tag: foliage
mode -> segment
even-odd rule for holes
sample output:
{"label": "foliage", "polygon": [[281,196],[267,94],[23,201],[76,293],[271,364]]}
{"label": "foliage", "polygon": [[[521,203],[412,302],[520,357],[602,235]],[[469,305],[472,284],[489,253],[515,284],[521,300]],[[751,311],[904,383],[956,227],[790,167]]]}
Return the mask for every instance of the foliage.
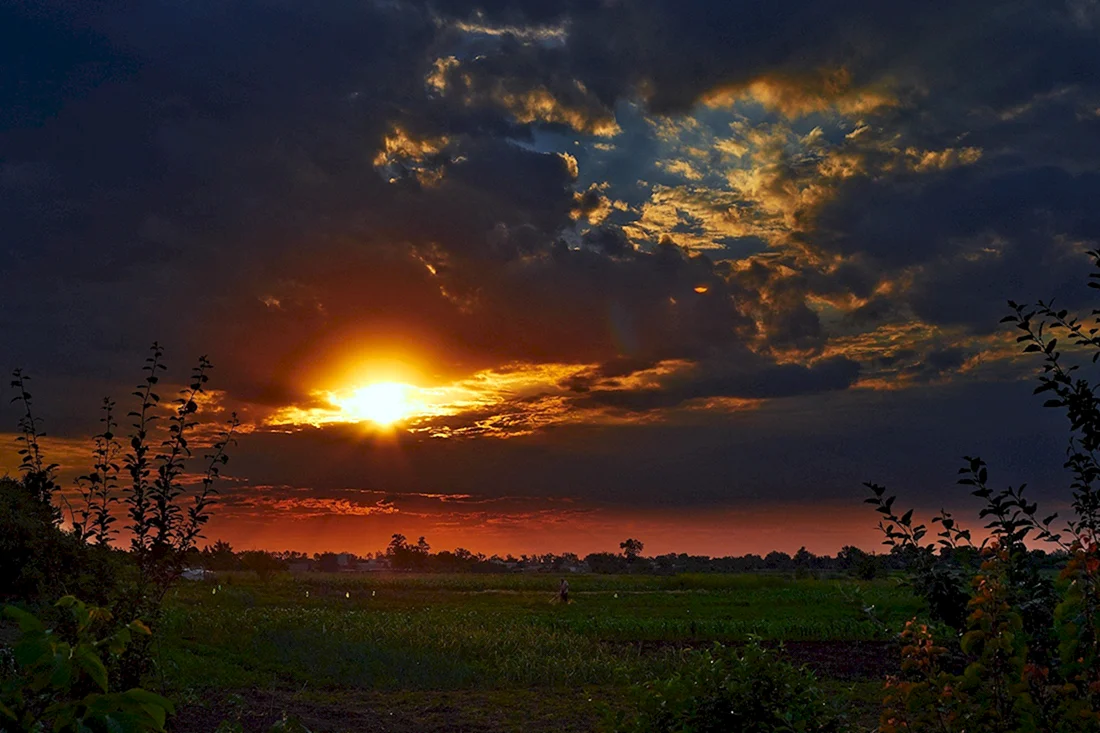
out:
{"label": "foliage", "polygon": [[[196,484],[185,476],[198,423],[196,416],[208,382],[209,360],[201,357],[180,397],[173,402],[163,431],[156,430],[161,399],[157,390],[164,367],[162,347],[154,343],[144,369],[144,378],[133,393],[140,401],[137,409],[127,414],[132,418],[125,453],[116,431],[115,404],[109,397],[103,400],[102,430],[94,439],[92,472],[78,478],[75,492],[81,499],[75,508],[69,504],[58,478],[58,464],[46,463],[40,419],[34,413],[28,378],[20,369],[13,372],[12,386],[23,409],[18,437],[22,476],[0,500],[0,580],[11,580],[1,587],[13,589],[9,597],[30,601],[51,600],[65,593],[75,593],[110,606],[118,618],[140,618],[153,625],[159,620],[165,594],[180,576],[209,517],[216,492],[215,485],[239,425],[235,414],[211,442]],[[135,685],[152,662],[147,640],[140,637],[128,646],[127,658],[118,664],[126,680]],[[130,538],[129,552],[124,556],[110,545],[117,533],[118,509],[125,508],[125,529]],[[62,522],[61,506],[68,508],[69,529]],[[121,481],[122,468],[131,480]]]}
{"label": "foliage", "polygon": [[635,561],[640,555],[644,548],[644,542],[633,538],[629,538],[619,544],[620,548],[629,562]]}
{"label": "foliage", "polygon": [[884,563],[882,558],[872,553],[868,553],[857,547],[851,546],[845,546],[837,553],[837,564],[853,577],[863,580],[873,580],[881,575],[884,570]]}
{"label": "foliage", "polygon": [[[1070,435],[1065,466],[1071,473],[1072,516],[1061,530],[1054,528],[1057,513],[1040,518],[1037,504],[1028,500],[1023,485],[997,491],[990,488],[987,467],[980,458],[966,457],[959,482],[984,504],[979,514],[990,537],[977,546],[946,512],[932,521],[941,523],[939,558],[924,540],[926,527],[913,521],[912,509],[898,516],[883,487],[868,483],[887,543],[917,559],[912,566],[914,587],[925,599],[933,616],[959,627],[957,592],[961,578],[971,576],[964,629],[957,652],[965,663],[962,673],[950,669],[951,647],[937,643],[928,627],[911,624],[903,635],[907,643],[903,651],[906,677],[888,684],[881,729],[885,733],[897,731],[1100,731],[1100,545],[1100,495],[1095,484],[1100,475],[1100,400],[1093,385],[1075,374],[1079,365],[1068,365],[1058,349],[1058,334],[1096,361],[1100,358],[1100,309],[1087,324],[1046,302],[1030,308],[1009,301],[1013,313],[1001,321],[1015,325],[1025,353],[1039,354],[1043,362],[1035,394],[1051,393],[1044,406],[1064,410],[1069,419]],[[1056,586],[1045,576],[1025,542],[1030,539],[1057,545],[1067,559]],[[937,564],[949,566],[952,576],[940,588],[930,585]],[[966,552],[983,558],[978,569],[956,559]],[[1100,288],[1100,272],[1090,275],[1092,288]],[[1096,265],[1100,271],[1100,252],[1092,252]]]}
{"label": "foliage", "polygon": [[651,681],[635,688],[636,711],[631,714],[620,713],[613,727],[624,733],[651,733],[689,731],[698,733],[736,731],[759,733],[806,731],[826,732],[843,730],[842,720],[811,672],[786,662],[776,653],[752,640],[741,649],[733,649],[717,644],[710,650],[689,651],[679,670],[667,679]]}
{"label": "foliage", "polygon": [[[109,691],[108,669],[103,656],[118,659],[134,638],[149,635],[149,628],[138,620],[111,630],[111,614],[103,608],[89,607],[69,595],[57,601],[56,607],[71,612],[71,639],[57,629],[47,629],[43,622],[28,612],[10,606],[4,609],[4,615],[18,624],[21,633],[13,648],[14,671],[0,683],[0,720],[4,731],[40,731],[49,729],[56,732],[119,731],[138,733],[144,731],[164,731],[167,717],[174,710],[170,701],[151,692],[138,688],[113,693]],[[104,629],[109,629],[106,636],[96,636]]]}
{"label": "foliage", "polygon": [[390,542],[386,550],[386,556],[394,568],[405,570],[424,570],[427,564],[431,549],[429,544],[422,535],[415,545],[409,544],[406,537],[401,534],[393,534]]}
{"label": "foliage", "polygon": [[[995,544],[985,549],[985,561],[975,579],[974,594],[969,603],[968,629],[959,646],[967,661],[961,674],[948,669],[949,650],[935,641],[929,627],[910,622],[902,636],[904,678],[888,681],[881,727],[883,733],[906,731],[941,731],[949,733],[977,730],[996,732],[1025,731],[1094,732],[1100,730],[1100,688],[1095,661],[1088,656],[1096,646],[1083,639],[1076,625],[1086,618],[1077,602],[1084,595],[1077,591],[1066,595],[1058,610],[1055,628],[1063,644],[1061,664],[1051,667],[1035,661],[1021,615],[1014,604],[1012,588],[1008,580],[1012,563],[1008,549]],[[1063,571],[1062,584],[1068,589],[1083,586],[1081,572],[1096,556],[1094,548],[1082,551]]]}
{"label": "foliage", "polygon": [[90,548],[72,533],[62,532],[56,524],[56,509],[49,500],[30,483],[0,477],[0,600],[55,598],[63,594],[79,594],[101,603],[108,601],[110,587],[102,579],[112,577],[120,571],[121,559],[105,548]]}
{"label": "foliage", "polygon": [[262,582],[266,582],[276,573],[285,569],[285,563],[276,558],[270,553],[262,551],[248,551],[240,553],[240,561],[244,568],[255,573]]}

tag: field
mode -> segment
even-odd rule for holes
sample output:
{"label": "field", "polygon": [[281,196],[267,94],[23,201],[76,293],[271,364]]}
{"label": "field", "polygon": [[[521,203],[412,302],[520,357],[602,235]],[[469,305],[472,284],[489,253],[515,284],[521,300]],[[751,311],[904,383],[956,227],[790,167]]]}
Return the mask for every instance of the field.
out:
{"label": "field", "polygon": [[605,712],[627,705],[629,685],[674,671],[685,649],[721,642],[739,644],[754,634],[770,643],[783,643],[786,654],[810,667],[851,704],[853,718],[872,724],[882,677],[897,668],[898,651],[888,639],[920,607],[916,600],[894,580],[798,579],[778,575],[570,576],[571,602],[565,606],[555,599],[559,576],[540,574],[407,575],[397,574],[281,576],[262,583],[251,574],[222,574],[215,580],[183,583],[174,593],[159,634],[162,683],[179,703],[178,730],[211,731],[227,720],[226,730],[264,730],[287,713],[316,731],[596,730]]}

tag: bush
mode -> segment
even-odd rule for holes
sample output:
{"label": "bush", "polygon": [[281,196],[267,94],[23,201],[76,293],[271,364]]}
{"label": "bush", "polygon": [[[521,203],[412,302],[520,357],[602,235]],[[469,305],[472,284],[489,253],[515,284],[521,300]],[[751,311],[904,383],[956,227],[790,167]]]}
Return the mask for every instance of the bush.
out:
{"label": "bush", "polygon": [[[10,381],[23,412],[19,425],[20,480],[0,479],[0,597],[40,604],[72,593],[110,607],[116,617],[141,619],[152,626],[159,621],[167,592],[178,581],[189,559],[197,557],[196,542],[201,537],[217,493],[215,484],[228,458],[227,450],[234,442],[239,423],[234,413],[221,431],[201,438],[205,449],[197,483],[191,479],[195,447],[199,447],[198,415],[212,366],[205,356],[200,357],[188,383],[165,411],[159,392],[164,365],[162,347],[154,342],[142,371],[144,376],[132,394],[138,398],[127,432],[119,435],[115,401],[105,397],[102,403],[101,432],[94,437],[91,473],[77,478],[75,505],[65,498],[58,476],[58,465],[47,461],[43,451],[41,421],[34,413],[28,376],[16,368]],[[135,687],[154,662],[146,640],[137,638],[116,667],[123,680]],[[112,547],[121,514],[130,545],[128,554]],[[63,526],[60,505],[68,507],[70,529]]]}
{"label": "bush", "polygon": [[0,731],[53,731],[57,733],[81,733],[93,731],[124,731],[128,733],[163,732],[167,716],[174,711],[168,699],[137,687],[121,693],[110,693],[104,654],[117,660],[136,636],[148,636],[150,632],[141,622],[135,621],[115,630],[108,636],[96,639],[96,634],[111,625],[112,615],[102,608],[90,607],[69,595],[57,602],[56,608],[70,613],[72,627],[68,636],[57,629],[47,629],[43,622],[28,612],[12,607],[4,608],[4,616],[18,623],[20,635],[11,652],[10,670],[5,670],[0,688]]}
{"label": "bush", "polygon": [[[913,587],[926,600],[931,618],[949,623],[964,634],[946,643],[926,626],[911,622],[903,634],[903,677],[888,682],[880,730],[886,733],[993,731],[1056,731],[1060,733],[1095,733],[1100,731],[1100,495],[1100,396],[1088,381],[1075,375],[1078,365],[1067,365],[1053,333],[1100,361],[1100,309],[1087,324],[1042,301],[1032,308],[1009,302],[1013,313],[1002,320],[1015,326],[1024,352],[1038,354],[1044,363],[1035,393],[1050,393],[1045,406],[1064,410],[1069,418],[1070,436],[1065,467],[1071,471],[1072,516],[1060,530],[1053,526],[1058,514],[1040,518],[1037,504],[1027,499],[1024,486],[992,490],[986,465],[980,458],[965,457],[959,482],[984,504],[979,514],[991,536],[977,546],[945,511],[932,520],[941,526],[938,543],[925,543],[928,527],[913,520],[913,509],[899,514],[884,487],[868,483],[887,545],[912,560],[908,565]],[[1046,557],[1026,547],[1029,539],[1055,544],[1065,562],[1056,585],[1047,576]],[[1092,252],[1096,265],[1100,270],[1100,252]]]}
{"label": "bush", "polygon": [[614,730],[623,733],[651,733],[691,731],[697,733],[737,731],[747,733],[762,733],[803,731],[824,733],[843,730],[842,720],[811,672],[791,664],[754,640],[739,650],[716,644],[712,649],[688,652],[679,671],[669,679],[653,681],[633,689],[638,709],[630,716],[622,714],[613,722]]}

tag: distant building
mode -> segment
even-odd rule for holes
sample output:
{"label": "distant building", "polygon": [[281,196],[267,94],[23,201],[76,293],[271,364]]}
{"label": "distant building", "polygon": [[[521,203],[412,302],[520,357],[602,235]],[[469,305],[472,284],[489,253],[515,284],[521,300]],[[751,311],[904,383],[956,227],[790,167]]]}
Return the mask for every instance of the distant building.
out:
{"label": "distant building", "polygon": [[389,570],[391,566],[387,558],[377,558],[364,561],[359,561],[354,568],[358,572],[377,572]]}
{"label": "distant building", "polygon": [[185,568],[180,575],[182,579],[190,581],[200,581],[213,576],[213,573],[203,568]]}

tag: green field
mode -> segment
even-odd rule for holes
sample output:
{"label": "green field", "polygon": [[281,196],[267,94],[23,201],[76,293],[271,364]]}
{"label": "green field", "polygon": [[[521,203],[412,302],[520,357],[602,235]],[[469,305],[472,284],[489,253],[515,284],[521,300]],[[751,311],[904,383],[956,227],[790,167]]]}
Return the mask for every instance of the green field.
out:
{"label": "green field", "polygon": [[593,730],[603,709],[626,705],[629,685],[674,672],[685,649],[721,642],[738,644],[755,635],[770,642],[785,642],[786,653],[816,669],[841,694],[850,695],[857,717],[874,717],[867,708],[896,652],[886,643],[899,626],[919,611],[919,603],[894,580],[802,579],[768,575],[570,576],[571,602],[565,606],[555,599],[559,576],[546,574],[392,575],[282,575],[263,584],[250,574],[222,574],[215,580],[180,584],[158,633],[162,682],[181,703],[180,730],[213,730],[222,718],[236,722],[244,730],[262,730],[285,712],[300,718],[314,731],[371,730]]}

